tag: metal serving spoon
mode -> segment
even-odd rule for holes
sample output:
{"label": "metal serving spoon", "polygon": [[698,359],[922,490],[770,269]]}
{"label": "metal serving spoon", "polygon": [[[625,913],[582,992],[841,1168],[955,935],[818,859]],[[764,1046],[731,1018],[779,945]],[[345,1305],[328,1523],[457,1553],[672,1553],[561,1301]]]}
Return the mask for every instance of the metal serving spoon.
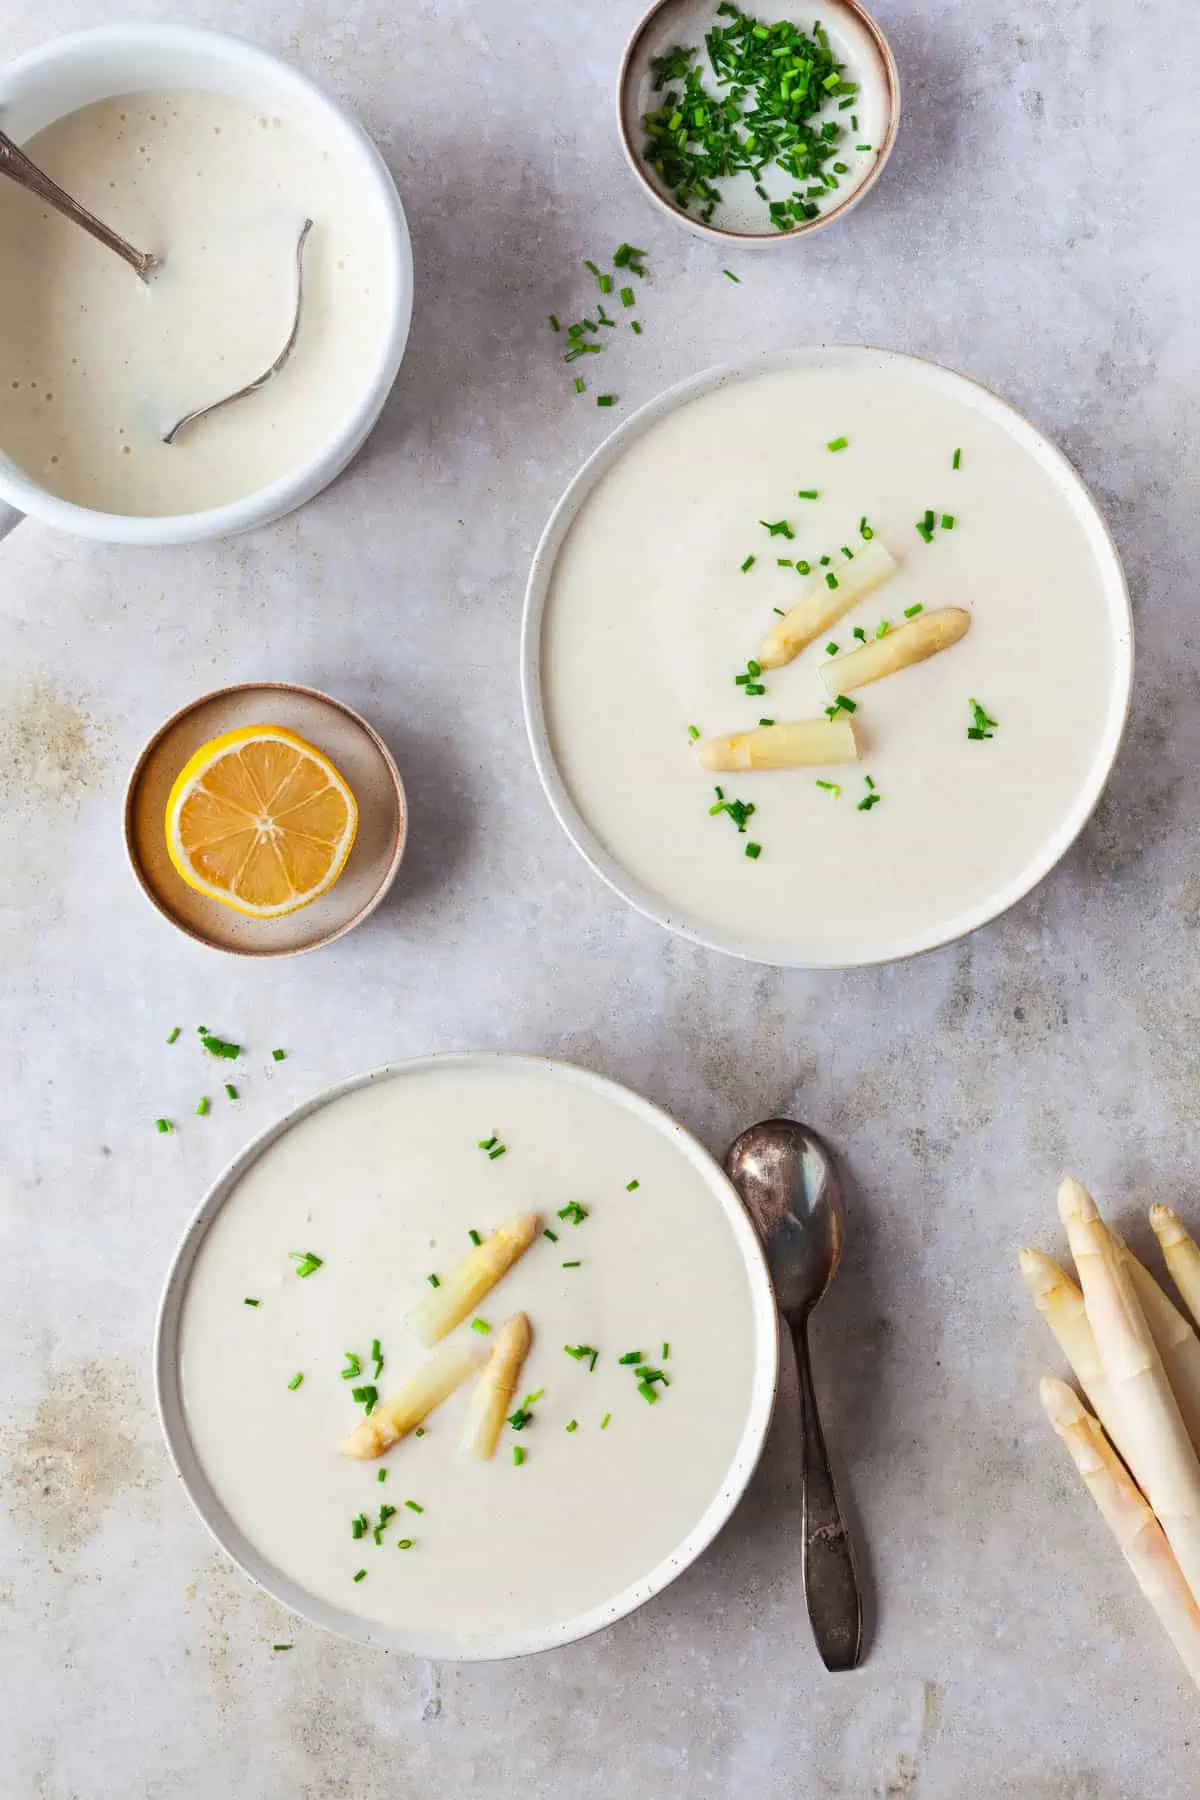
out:
{"label": "metal serving spoon", "polygon": [[804,1126],[789,1119],[773,1119],[751,1126],[735,1140],[726,1157],[725,1167],[763,1241],[779,1308],[791,1332],[799,1381],[803,1443],[802,1514],[805,1592],[815,1641],[827,1669],[839,1672],[857,1667],[862,1651],[862,1605],[852,1547],[835,1489],[813,1389],[807,1332],[809,1315],[830,1284],[839,1264],[844,1232],[844,1212],[833,1160],[821,1140]]}
{"label": "metal serving spoon", "polygon": [[312,218],[306,218],[301,227],[295,251],[296,280],[295,303],[292,324],[288,337],[280,353],[265,372],[250,383],[233,393],[192,411],[177,421],[163,437],[163,444],[172,445],[185,428],[260,390],[279,374],[292,355],[299,333],[303,300],[303,260],[305,244],[313,225]]}
{"label": "metal serving spoon", "polygon": [[66,193],[9,138],[0,131],[0,172],[43,199],[63,215],[79,225],[105,246],[114,251],[130,264],[143,282],[148,280],[152,272],[161,266],[161,259],[135,248]]}

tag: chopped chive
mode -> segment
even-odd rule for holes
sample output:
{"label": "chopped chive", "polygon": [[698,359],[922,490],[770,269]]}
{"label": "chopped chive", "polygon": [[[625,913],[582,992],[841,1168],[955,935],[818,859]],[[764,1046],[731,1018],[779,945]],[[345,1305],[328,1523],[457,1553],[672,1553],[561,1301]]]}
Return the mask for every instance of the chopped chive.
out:
{"label": "chopped chive", "polygon": [[822,567],[829,567],[832,558],[828,555],[822,555],[819,560]]}
{"label": "chopped chive", "polygon": [[846,546],[844,545],[840,547],[844,556],[849,560],[853,560],[853,552]]}
{"label": "chopped chive", "polygon": [[231,1100],[238,1100],[238,1090],[231,1082],[224,1085],[224,1091],[227,1097]]}
{"label": "chopped chive", "polygon": [[286,1052],[280,1048],[274,1048],[271,1053],[272,1059],[278,1062],[285,1060]]}
{"label": "chopped chive", "polygon": [[747,844],[745,851],[746,857],[752,860],[756,860],[761,856],[762,850],[762,845],[752,841]]}
{"label": "chopped chive", "polygon": [[488,1160],[496,1160],[506,1154],[507,1145],[499,1144],[488,1152]]}
{"label": "chopped chive", "polygon": [[767,717],[761,717],[758,721],[759,727],[768,728],[773,727],[776,722],[773,718]]}
{"label": "chopped chive", "polygon": [[615,404],[616,396],[611,394],[598,395],[596,401],[597,406],[607,408],[611,407]]}
{"label": "chopped chive", "polygon": [[547,1227],[543,1231],[543,1236],[553,1242],[558,1242],[558,1235]]}
{"label": "chopped chive", "polygon": [[372,1341],[370,1356],[374,1365],[373,1374],[377,1380],[384,1366],[384,1359],[379,1339],[375,1337]]}
{"label": "chopped chive", "polygon": [[165,1134],[172,1132],[173,1128],[170,1122],[164,1118],[159,1118],[155,1120],[155,1128],[158,1133]]}
{"label": "chopped chive", "polygon": [[295,1272],[298,1277],[304,1279],[323,1266],[323,1259],[310,1251],[302,1253],[290,1253],[291,1258],[297,1265]]}
{"label": "chopped chive", "polygon": [[499,1141],[497,1135],[493,1134],[488,1140],[480,1140],[477,1147],[485,1151],[490,1151]]}
{"label": "chopped chive", "polygon": [[876,629],[875,634],[876,639],[881,639],[887,635],[889,628],[889,622],[885,619],[880,622]]}
{"label": "chopped chive", "polygon": [[772,610],[777,616],[784,617],[786,616],[784,609],[777,607],[773,607]]}
{"label": "chopped chive", "polygon": [[830,656],[834,656],[838,654],[840,647],[837,642],[830,640],[824,647],[826,654]]}
{"label": "chopped chive", "polygon": [[693,742],[697,741],[701,735],[699,729],[692,724],[687,727],[689,740]]}
{"label": "chopped chive", "polygon": [[201,1036],[202,1047],[212,1055],[227,1059],[235,1059],[241,1055],[241,1046],[220,1038],[210,1033],[204,1032]]}
{"label": "chopped chive", "polygon": [[599,279],[602,273],[595,262],[589,259],[584,259],[584,266],[595,278]]}
{"label": "chopped chive", "polygon": [[915,528],[926,544],[932,543],[933,533],[932,528],[923,521],[916,521]]}
{"label": "chopped chive", "polygon": [[387,1467],[382,1467],[377,1472],[377,1482],[382,1483],[386,1481],[388,1473]]}
{"label": "chopped chive", "polygon": [[593,1357],[596,1353],[591,1346],[582,1344],[574,1346],[564,1345],[564,1352],[577,1361],[581,1361]]}
{"label": "chopped chive", "polygon": [[619,297],[623,306],[627,308],[633,307],[635,303],[635,299],[634,292],[631,286],[622,286],[619,291]]}
{"label": "chopped chive", "polygon": [[288,1384],[289,1391],[294,1391],[302,1385],[304,1378],[303,1372],[297,1372]]}
{"label": "chopped chive", "polygon": [[777,566],[784,567],[794,567],[794,559],[777,558],[776,561]]}
{"label": "chopped chive", "polygon": [[728,279],[737,284],[740,284],[740,277],[727,268],[723,268],[722,272]]}
{"label": "chopped chive", "polygon": [[603,1430],[607,1428],[611,1420],[612,1414],[607,1412],[601,1420],[600,1429]]}
{"label": "chopped chive", "polygon": [[741,572],[748,572],[750,568],[754,565],[757,559],[753,554],[747,556],[741,565]]}
{"label": "chopped chive", "polygon": [[351,1352],[345,1352],[346,1365],[340,1372],[342,1380],[357,1379],[361,1371],[361,1363],[357,1355]]}
{"label": "chopped chive", "polygon": [[490,1333],[490,1325],[484,1320],[478,1317],[472,1320],[470,1328],[481,1335],[485,1335]]}
{"label": "chopped chive", "polygon": [[292,1643],[276,1643],[271,1646],[273,1652],[282,1652],[291,1651],[294,1647]]}
{"label": "chopped chive", "polygon": [[413,1500],[409,1499],[404,1502],[406,1508],[419,1514],[425,1510],[423,1506]]}
{"label": "chopped chive", "polygon": [[653,1384],[643,1380],[638,1382],[638,1391],[649,1404],[656,1404],[659,1397]]}
{"label": "chopped chive", "polygon": [[578,1428],[578,1421],[573,1419],[566,1425],[565,1429],[567,1433],[574,1433]]}
{"label": "chopped chive", "polygon": [[582,1266],[581,1260],[575,1260],[571,1261],[564,1261],[561,1265],[564,1269],[571,1268],[576,1268]]}
{"label": "chopped chive", "polygon": [[592,1350],[589,1361],[589,1373],[594,1372],[598,1360],[599,1352],[596,1350]]}
{"label": "chopped chive", "polygon": [[397,1541],[397,1548],[401,1550],[410,1550],[414,1545],[414,1540],[410,1538],[402,1538]]}
{"label": "chopped chive", "polygon": [[669,1360],[670,1348],[669,1342],[664,1341],[662,1345],[661,1356],[661,1360]]}
{"label": "chopped chive", "polygon": [[626,1184],[626,1191],[629,1192],[636,1191],[640,1186],[640,1181],[635,1178]]}
{"label": "chopped chive", "polygon": [[854,627],[852,635],[860,642],[866,642],[866,631],[861,627]]}
{"label": "chopped chive", "polygon": [[548,317],[549,323],[552,329],[556,332],[560,331],[561,327],[557,316],[552,313]]}
{"label": "chopped chive", "polygon": [[869,789],[874,790],[876,785],[873,779],[869,774],[864,777],[866,787]]}
{"label": "chopped chive", "polygon": [[793,540],[795,536],[794,530],[786,519],[782,519],[772,522],[761,519],[757,521],[766,529],[771,537],[781,536],[788,540]]}
{"label": "chopped chive", "polygon": [[956,471],[960,469],[961,463],[961,448],[956,448],[953,453],[952,462],[952,469]]}
{"label": "chopped chive", "polygon": [[181,1028],[177,1026],[172,1028],[165,1041],[169,1046],[175,1043],[181,1034]]}
{"label": "chopped chive", "polygon": [[968,701],[972,714],[972,724],[967,731],[968,738],[974,741],[988,741],[998,727],[998,722],[991,718],[977,700],[972,699]]}
{"label": "chopped chive", "polygon": [[368,1531],[368,1521],[365,1513],[361,1513],[352,1520],[351,1525],[352,1538],[359,1541]]}
{"label": "chopped chive", "polygon": [[637,1350],[622,1354],[618,1359],[619,1365],[637,1364],[644,1361],[644,1352]]}
{"label": "chopped chive", "polygon": [[874,533],[873,529],[869,524],[865,515],[860,519],[859,528],[859,532],[863,539],[869,541],[873,539]]}
{"label": "chopped chive", "polygon": [[831,716],[840,709],[852,714],[857,710],[858,703],[844,695],[838,694],[832,708],[827,708],[826,712]]}
{"label": "chopped chive", "polygon": [[839,452],[848,446],[848,439],[843,436],[829,441],[826,447],[828,451],[835,453]]}
{"label": "chopped chive", "polygon": [[574,391],[578,394],[585,392],[586,384],[583,377],[574,377]]}
{"label": "chopped chive", "polygon": [[840,585],[836,576],[832,571],[826,573],[825,579],[827,586],[831,589],[837,589]]}
{"label": "chopped chive", "polygon": [[830,782],[822,779],[817,779],[814,784],[819,788],[832,794],[835,798],[840,797],[842,790],[839,784]]}
{"label": "chopped chive", "polygon": [[245,1297],[243,1303],[244,1305],[256,1308],[261,1305],[261,1299],[253,1297]]}
{"label": "chopped chive", "polygon": [[558,1211],[556,1216],[563,1220],[569,1220],[573,1225],[578,1226],[589,1216],[588,1209],[576,1201],[572,1201]]}
{"label": "chopped chive", "polygon": [[208,1113],[210,1104],[207,1097],[202,1096],[197,1102],[195,1110],[197,1116],[204,1116]]}
{"label": "chopped chive", "polygon": [[871,152],[874,147],[869,144],[857,144],[855,147],[856,151],[861,152]]}
{"label": "chopped chive", "polygon": [[435,1289],[439,1288],[441,1284],[438,1276],[434,1273],[430,1273],[426,1278],[429,1285]]}
{"label": "chopped chive", "polygon": [[365,1384],[351,1389],[351,1397],[354,1402],[363,1406],[365,1413],[369,1416],[378,1400],[378,1388],[372,1384]]}
{"label": "chopped chive", "polygon": [[955,526],[955,515],[944,513],[941,517],[941,527],[946,530],[952,530]]}
{"label": "chopped chive", "polygon": [[420,1425],[413,1434],[415,1438],[419,1438],[426,1435],[426,1428]]}
{"label": "chopped chive", "polygon": [[798,574],[806,576],[811,573],[811,564],[805,560],[797,559],[795,566]]}
{"label": "chopped chive", "polygon": [[810,500],[816,500],[820,498],[819,490],[797,490],[797,497]]}
{"label": "chopped chive", "polygon": [[481,1235],[473,1228],[469,1230],[468,1235],[472,1243],[477,1247],[482,1243]]}
{"label": "chopped chive", "polygon": [[363,1568],[357,1571],[353,1577],[353,1582],[358,1583],[365,1579],[367,1574],[367,1569]]}
{"label": "chopped chive", "polygon": [[631,321],[631,329],[635,335],[641,335],[643,329],[641,324],[638,320]]}
{"label": "chopped chive", "polygon": [[613,280],[611,276],[606,273],[602,273],[598,279],[599,290],[601,294],[610,294],[613,288]]}
{"label": "chopped chive", "polygon": [[512,1452],[512,1461],[515,1466],[521,1466],[525,1460],[525,1450],[520,1446],[514,1446]]}

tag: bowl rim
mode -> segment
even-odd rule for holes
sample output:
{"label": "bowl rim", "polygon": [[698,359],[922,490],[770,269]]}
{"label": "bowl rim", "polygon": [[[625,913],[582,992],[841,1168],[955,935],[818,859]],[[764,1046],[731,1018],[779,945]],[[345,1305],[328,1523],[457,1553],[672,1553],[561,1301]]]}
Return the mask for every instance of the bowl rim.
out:
{"label": "bowl rim", "polygon": [[[704,1145],[666,1110],[615,1079],[564,1059],[520,1051],[444,1051],[395,1061],[345,1079],[304,1100],[259,1133],[225,1167],[208,1188],[183,1231],[172,1257],[157,1310],[153,1349],[153,1373],[159,1423],[174,1470],[199,1518],[217,1544],[257,1586],[310,1622],[352,1641],[444,1661],[487,1662],[538,1653],[573,1643],[611,1625],[651,1600],[697,1559],[732,1517],[760,1460],[773,1415],[779,1381],[780,1324],[762,1243],[726,1171]],[[180,1377],[178,1334],[191,1269],[209,1228],[229,1196],[255,1161],[293,1126],[349,1093],[427,1069],[522,1064],[606,1094],[666,1135],[706,1179],[729,1224],[750,1290],[754,1352],[749,1410],[734,1454],[720,1487],[676,1549],[620,1593],[572,1619],[554,1625],[503,1633],[479,1644],[414,1637],[322,1600],[274,1567],[234,1523],[210,1485],[188,1434]]]}
{"label": "bowl rim", "polygon": [[[122,809],[124,845],[129,866],[145,897],[166,921],[193,941],[222,954],[263,961],[305,955],[333,943],[363,923],[381,905],[395,881],[407,847],[409,808],[402,777],[391,751],[375,728],[346,702],[308,685],[281,681],[243,681],[209,691],[185,703],[157,727],[140,752],[127,779]],[[281,694],[299,695],[335,709],[361,730],[383,760],[394,787],[398,812],[398,826],[392,856],[376,889],[352,917],[306,943],[272,949],[220,943],[185,921],[170,908],[150,881],[138,851],[134,814],[143,774],[154,752],[171,731],[199,708],[211,702],[243,694]]]}
{"label": "bowl rim", "polygon": [[[759,966],[794,968],[814,972],[890,965],[946,946],[1001,918],[1029,894],[1066,855],[1094,813],[1116,761],[1127,720],[1132,689],[1134,630],[1127,580],[1110,526],[1080,473],[1052,440],[1006,399],[977,380],[932,359],[875,345],[825,343],[793,346],[710,367],[661,391],[616,427],[587,457],[556,502],[536,546],[527,581],[521,622],[520,677],[526,736],[543,791],[561,828],[589,868],[626,903],[658,925],[701,946]],[[811,955],[765,955],[717,929],[673,913],[667,903],[605,848],[577,807],[558,768],[545,711],[541,670],[541,634],[556,561],[571,526],[600,480],[636,438],[678,408],[734,382],[804,367],[828,356],[879,358],[907,365],[970,393],[1006,418],[1074,496],[1107,559],[1109,598],[1114,608],[1114,658],[1107,716],[1094,761],[1066,820],[1005,890],[949,925],[881,953],[848,960],[814,960]]]}
{"label": "bowl rim", "polygon": [[215,507],[179,514],[127,514],[104,512],[53,495],[9,461],[0,466],[0,500],[39,522],[89,539],[154,547],[194,542],[235,534],[275,520],[314,497],[342,471],[366,441],[398,376],[410,333],[414,295],[412,247],[405,211],[393,178],[376,144],[353,113],[311,76],[260,45],[237,35],[193,25],[125,22],[59,35],[0,66],[0,108],[9,103],[16,88],[53,79],[55,65],[103,54],[154,49],[191,54],[213,67],[223,63],[261,72],[265,86],[325,115],[333,142],[341,146],[363,184],[378,201],[387,284],[386,323],[372,370],[353,409],[309,459],[264,487]]}
{"label": "bowl rim", "polygon": [[785,231],[741,232],[706,222],[684,210],[658,188],[648,174],[633,139],[626,113],[625,99],[636,73],[636,61],[645,37],[659,13],[679,0],[653,0],[629,37],[622,56],[616,87],[616,111],[618,136],[626,161],[642,188],[660,211],[697,235],[729,247],[757,250],[812,234],[845,217],[872,190],[890,158],[899,129],[902,101],[899,70],[889,42],[878,22],[860,0],[837,0],[837,5],[853,16],[871,38],[881,61],[888,108],[888,126],[871,170],[842,200],[817,216]]}

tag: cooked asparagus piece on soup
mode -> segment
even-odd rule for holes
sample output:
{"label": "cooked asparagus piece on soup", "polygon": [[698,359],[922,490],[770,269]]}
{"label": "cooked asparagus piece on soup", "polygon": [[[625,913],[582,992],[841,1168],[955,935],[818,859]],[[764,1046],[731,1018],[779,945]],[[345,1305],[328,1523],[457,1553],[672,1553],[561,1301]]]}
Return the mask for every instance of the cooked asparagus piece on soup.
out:
{"label": "cooked asparagus piece on soup", "polygon": [[858,760],[859,751],[853,722],[848,718],[828,719],[820,718],[777,723],[706,740],[698,746],[697,753],[703,767],[716,771],[739,771],[827,765]]}
{"label": "cooked asparagus piece on soup", "polygon": [[893,574],[899,565],[877,537],[856,551],[852,559],[828,570],[816,570],[806,583],[800,598],[768,632],[756,657],[763,668],[776,668],[791,662],[808,645],[845,615],[854,605]]}
{"label": "cooked asparagus piece on soup", "polygon": [[539,1220],[536,1212],[526,1212],[508,1219],[487,1239],[468,1253],[440,1283],[409,1313],[409,1323],[422,1343],[428,1347],[445,1336],[471,1312],[527,1249],[538,1228]]}
{"label": "cooked asparagus piece on soup", "polygon": [[393,1395],[378,1405],[343,1442],[340,1452],[349,1458],[368,1459],[381,1455],[412,1430],[480,1367],[482,1358],[478,1349],[458,1343],[450,1343],[441,1346],[421,1364]]}
{"label": "cooked asparagus piece on soup", "polygon": [[1162,1528],[1097,1423],[1066,1384],[1048,1375],[1041,1380],[1040,1397],[1046,1414],[1071,1455],[1098,1508],[1117,1541],[1144,1594],[1162,1623],[1194,1683],[1200,1686],[1200,1612]]}
{"label": "cooked asparagus piece on soup", "polygon": [[826,663],[820,671],[831,698],[865,686],[930,658],[957,643],[970,628],[971,615],[962,608],[946,608],[921,615],[869,641],[857,649]]}
{"label": "cooked asparagus piece on soup", "polygon": [[1068,1177],[1059,1189],[1059,1213],[1067,1229],[1100,1359],[1108,1376],[1130,1450],[1132,1471],[1162,1525],[1192,1593],[1200,1595],[1200,1466],[1120,1246],[1101,1218],[1090,1194],[1076,1181]]}
{"label": "cooked asparagus piece on soup", "polygon": [[533,1339],[527,1314],[518,1313],[506,1321],[496,1336],[491,1354],[472,1394],[463,1434],[462,1447],[465,1454],[481,1459],[490,1458],[494,1451],[506,1416],[516,1391],[522,1367]]}

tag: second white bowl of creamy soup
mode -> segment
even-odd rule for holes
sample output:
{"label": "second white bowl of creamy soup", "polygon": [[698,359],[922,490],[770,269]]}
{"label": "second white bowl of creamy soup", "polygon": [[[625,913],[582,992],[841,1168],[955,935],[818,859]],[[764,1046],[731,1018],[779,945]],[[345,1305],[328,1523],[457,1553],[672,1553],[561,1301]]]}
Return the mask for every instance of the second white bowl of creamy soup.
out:
{"label": "second white bowl of creamy soup", "polygon": [[[144,545],[177,543],[237,533],[280,516],[313,497],[347,465],[375,424],[400,367],[412,312],[412,260],[403,208],[383,159],[358,123],[307,77],[242,40],[187,27],[124,25],[61,38],[0,71],[0,125],[59,185],[136,246],[161,257],[163,266],[144,284],[125,262],[22,188],[0,180],[0,536],[24,514],[85,537]],[[257,393],[163,442],[174,421],[252,382],[278,357],[295,315],[298,236],[306,218],[313,221],[303,252],[303,301],[295,350],[280,374]]]}

